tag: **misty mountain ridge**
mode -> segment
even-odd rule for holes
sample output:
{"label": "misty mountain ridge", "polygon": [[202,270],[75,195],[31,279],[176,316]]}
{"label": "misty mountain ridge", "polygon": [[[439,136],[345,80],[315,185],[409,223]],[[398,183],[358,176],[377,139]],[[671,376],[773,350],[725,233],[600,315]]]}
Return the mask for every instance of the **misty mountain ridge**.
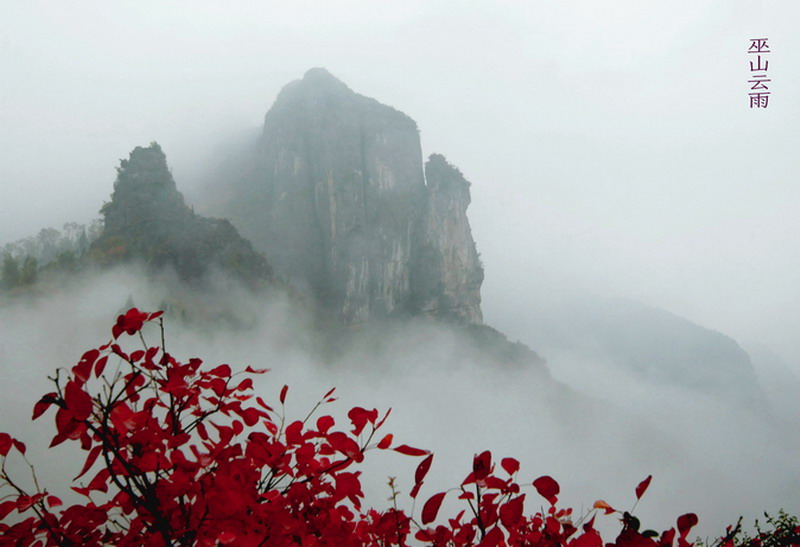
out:
{"label": "misty mountain ridge", "polygon": [[[423,165],[418,125],[402,112],[356,93],[323,69],[312,69],[301,79],[286,85],[265,117],[263,133],[237,153],[219,159],[222,167],[209,191],[223,199],[208,198],[231,221],[197,216],[178,190],[160,146],[136,147],[118,168],[111,200],[101,208],[105,224],[86,254],[88,263],[104,266],[141,262],[151,271],[173,269],[181,283],[198,284],[215,269],[254,288],[288,284],[295,304],[315,309],[317,328],[326,335],[317,350],[341,355],[362,342],[347,326],[360,326],[364,337],[411,317],[429,317],[464,326],[475,349],[483,347],[487,361],[535,364],[544,372],[542,358],[521,343],[512,344],[498,331],[482,324],[480,293],[483,271],[465,212],[470,202],[469,183],[459,169],[435,153]],[[661,311],[632,303],[621,305],[591,305],[578,310],[562,304],[558,312],[528,311],[541,324],[530,332],[534,340],[555,352],[567,348],[591,358],[609,359],[640,378],[719,394],[734,401],[762,401],[749,357],[732,339]],[[178,311],[205,310],[201,314],[213,317],[203,299],[225,309],[224,293],[199,298],[173,285],[172,293],[182,295],[165,302]],[[238,235],[238,227],[253,243]]]}
{"label": "misty mountain ridge", "polygon": [[[759,384],[757,369],[750,355],[731,337],[664,310],[631,299],[594,297],[583,294],[579,299],[561,299],[556,302],[544,303],[525,325],[531,341],[547,356],[570,355],[583,364],[583,372],[576,366],[568,373],[575,378],[585,376],[586,368],[608,366],[609,374],[624,374],[648,385],[666,386],[705,394],[749,408],[757,412],[769,412],[772,405]],[[555,374],[564,382],[568,376]]]}
{"label": "misty mountain ridge", "polygon": [[[401,321],[420,316],[452,324],[464,339],[463,344],[492,362],[534,365],[544,373],[543,360],[523,344],[509,342],[500,332],[482,324],[479,289],[484,275],[466,217],[470,183],[440,155],[432,155],[423,170],[417,125],[402,113],[356,94],[324,70],[314,69],[301,81],[289,84],[267,117],[266,134],[292,132],[280,123],[299,123],[300,140],[319,142],[304,157],[290,160],[294,165],[325,166],[323,204],[308,198],[316,169],[309,168],[309,177],[298,177],[297,169],[286,172],[288,179],[268,179],[272,186],[260,190],[272,196],[280,189],[282,198],[254,210],[267,221],[255,235],[268,252],[268,259],[245,240],[228,220],[199,216],[187,205],[173,178],[164,152],[157,143],[137,147],[119,163],[111,197],[100,210],[104,220],[88,242],[83,238],[78,267],[66,273],[89,275],[91,268],[144,268],[144,274],[170,288],[157,305],[186,317],[222,318],[238,328],[253,323],[253,313],[241,313],[233,303],[225,303],[218,284],[211,282],[217,272],[252,288],[289,289],[293,304],[314,312],[317,327],[324,335],[316,350],[340,355],[361,344],[360,339],[399,327]],[[269,158],[284,157],[294,144],[280,140],[261,152]],[[263,203],[239,184],[240,203]],[[332,126],[328,126],[326,110],[332,105],[337,112]],[[148,300],[132,293],[126,306]],[[269,168],[261,163],[258,171],[244,170],[251,178]],[[274,262],[280,266],[279,279],[272,274]],[[319,230],[322,218],[328,230]],[[49,280],[56,291],[60,282]],[[174,272],[175,280],[162,273]],[[220,310],[209,309],[212,301]]]}

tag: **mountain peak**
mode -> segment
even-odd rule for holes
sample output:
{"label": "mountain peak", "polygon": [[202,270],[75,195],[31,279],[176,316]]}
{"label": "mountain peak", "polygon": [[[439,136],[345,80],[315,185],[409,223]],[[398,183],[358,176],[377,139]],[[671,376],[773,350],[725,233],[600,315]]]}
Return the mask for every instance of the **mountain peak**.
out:
{"label": "mountain peak", "polygon": [[326,84],[328,85],[333,84],[347,87],[342,81],[337,78],[326,69],[322,67],[315,67],[308,70],[304,75],[302,81],[307,83],[320,85],[321,84]]}
{"label": "mountain peak", "polygon": [[303,290],[308,289],[321,304],[336,311],[347,324],[362,324],[372,317],[418,315],[446,318],[468,324],[481,324],[480,291],[483,273],[466,216],[470,187],[459,171],[438,155],[433,158],[426,187],[419,132],[416,123],[402,112],[353,91],[324,68],[314,68],[284,87],[266,117],[252,177],[244,181],[230,213],[248,238],[265,253],[279,274]]}
{"label": "mountain peak", "polygon": [[[266,117],[277,117],[288,116],[296,123],[315,123],[333,116],[353,122],[357,119],[365,118],[374,120],[381,119],[390,124],[404,124],[417,133],[416,123],[408,116],[397,109],[354,91],[325,68],[318,67],[309,69],[302,78],[290,82],[283,87]],[[266,120],[265,129],[271,124]]]}
{"label": "mountain peak", "polygon": [[309,70],[304,74],[303,78],[292,81],[283,87],[276,100],[273,109],[280,109],[282,105],[290,109],[297,108],[297,104],[304,104],[324,102],[330,100],[351,103],[360,96],[353,91],[344,83],[324,68],[317,67]]}
{"label": "mountain peak", "polygon": [[346,84],[337,78],[324,68],[318,67],[310,69],[306,72],[301,80],[297,81],[300,87],[306,91],[320,92],[325,93],[342,93],[350,95],[356,95]]}
{"label": "mountain peak", "polygon": [[154,141],[147,147],[136,147],[126,159],[121,159],[111,199],[101,209],[104,219],[104,229],[90,250],[95,263],[110,265],[133,259],[140,260],[156,269],[166,266],[172,266],[181,280],[190,281],[201,279],[213,268],[228,272],[254,286],[271,278],[270,268],[263,256],[253,251],[251,244],[242,238],[229,221],[198,216],[185,202],[169,170],[165,153]]}

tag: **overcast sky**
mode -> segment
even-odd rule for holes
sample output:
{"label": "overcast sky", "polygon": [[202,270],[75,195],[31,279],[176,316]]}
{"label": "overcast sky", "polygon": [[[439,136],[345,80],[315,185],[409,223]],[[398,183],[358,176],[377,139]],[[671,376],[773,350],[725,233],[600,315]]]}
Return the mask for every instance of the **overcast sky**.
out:
{"label": "overcast sky", "polygon": [[[525,340],[523,316],[536,312],[537,299],[581,289],[642,300],[748,342],[767,343],[787,359],[800,363],[797,327],[800,314],[800,184],[800,4],[792,0],[553,1],[476,3],[412,1],[362,2],[49,2],[0,0],[0,244],[34,234],[42,227],[90,221],[110,194],[117,163],[135,146],[157,140],[165,149],[179,187],[187,193],[223,140],[259,126],[281,86],[315,66],[324,66],[356,91],[396,107],[418,121],[424,153],[443,152],[473,183],[470,213],[474,234],[486,267],[484,306],[487,321]],[[750,38],[769,38],[770,103],[767,109],[748,108]]]}

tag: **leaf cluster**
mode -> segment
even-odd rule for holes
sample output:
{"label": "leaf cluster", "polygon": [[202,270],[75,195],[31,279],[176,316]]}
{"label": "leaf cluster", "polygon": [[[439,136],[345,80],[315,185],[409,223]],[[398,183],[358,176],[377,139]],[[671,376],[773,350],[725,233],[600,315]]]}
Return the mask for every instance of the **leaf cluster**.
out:
{"label": "leaf cluster", "polygon": [[[407,545],[410,540],[438,546],[482,545],[680,547],[691,545],[687,537],[699,520],[694,513],[679,516],[674,527],[661,532],[644,529],[632,512],[652,481],[650,475],[636,486],[634,508],[622,512],[599,499],[588,513],[576,519],[571,509],[558,507],[560,484],[548,475],[529,482],[519,480],[520,461],[506,456],[497,463],[489,450],[474,456],[472,469],[458,487],[429,496],[419,513],[403,511],[394,477],[389,479],[392,507],[381,510],[364,506],[359,465],[370,450],[389,450],[419,459],[409,497],[416,502],[435,457],[425,449],[395,443],[392,433],[380,433],[390,413],[355,406],[348,411],[346,427],[340,428],[330,414],[317,415],[320,408],[336,400],[332,388],[303,419],[288,420],[284,411],[289,388],[283,385],[274,404],[254,394],[253,376],[268,372],[249,367],[237,373],[226,363],[209,369],[196,357],[182,363],[166,350],[162,312],[148,313],[132,308],[117,318],[108,343],[84,353],[70,370],[58,370],[52,380],[56,388],[34,404],[33,420],[54,408],[56,432],[50,446],[76,441],[86,456],[71,488],[85,500],[65,507],[60,497],[39,485],[32,467],[34,489],[27,489],[6,471],[8,457],[26,457],[26,444],[2,432],[0,438],[0,545],[253,545]],[[752,538],[740,536],[739,525],[717,543],[723,547],[796,544],[800,530],[797,520],[783,513],[766,521],[775,529]],[[597,515],[616,515],[622,528],[612,543],[605,543],[595,525]],[[465,507],[452,518],[439,519],[439,513],[448,495]],[[548,503],[536,512],[525,508],[531,489]],[[155,327],[160,343],[149,346],[143,333]]]}
{"label": "leaf cluster", "polygon": [[[87,501],[62,510],[62,500],[37,486],[36,492],[27,492],[6,473],[5,462],[12,449],[24,457],[26,445],[4,433],[0,435],[1,478],[12,491],[0,505],[0,519],[15,512],[28,517],[14,524],[0,524],[1,544],[94,545],[289,545],[319,537],[343,546],[387,542],[386,534],[404,537],[394,512],[361,511],[362,492],[358,473],[350,467],[363,460],[366,450],[390,448],[391,436],[372,442],[387,416],[379,418],[378,411],[356,407],[348,413],[353,430],[338,430],[331,415],[288,422],[282,411],[288,388],[283,389],[275,408],[253,393],[253,375],[267,372],[250,368],[235,374],[227,364],[204,370],[200,358],[181,363],[165,350],[160,312],[146,313],[133,308],[116,320],[109,343],[86,352],[70,371],[59,371],[53,379],[56,390],[43,396],[34,407],[34,420],[55,407],[56,433],[50,447],[66,441],[78,442],[86,454],[85,463],[73,482],[87,478],[71,488]],[[160,326],[162,345],[148,347],[141,332],[145,324],[155,322]],[[120,339],[126,335],[140,338],[141,349],[123,349]],[[324,395],[315,409],[334,400],[333,389]]]}

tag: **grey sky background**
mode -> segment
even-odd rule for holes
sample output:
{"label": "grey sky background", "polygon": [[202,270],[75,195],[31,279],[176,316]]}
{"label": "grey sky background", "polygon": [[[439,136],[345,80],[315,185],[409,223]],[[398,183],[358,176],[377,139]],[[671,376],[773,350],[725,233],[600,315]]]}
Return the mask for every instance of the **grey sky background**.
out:
{"label": "grey sky background", "polygon": [[[157,140],[165,150],[180,189],[192,200],[192,185],[219,154],[219,144],[259,125],[281,87],[314,66],[324,66],[353,89],[409,114],[420,126],[424,153],[442,152],[473,182],[470,218],[487,273],[483,294],[487,322],[525,342],[525,318],[536,313],[538,304],[582,292],[636,298],[748,342],[765,343],[793,364],[800,363],[800,228],[800,153],[800,4],[793,1],[694,0],[601,2],[584,0],[479,3],[410,1],[362,2],[18,2],[2,0],[0,23],[0,244],[35,234],[42,227],[90,221],[110,194],[117,164],[133,147]],[[770,106],[764,110],[748,109],[749,38],[769,37]]]}

